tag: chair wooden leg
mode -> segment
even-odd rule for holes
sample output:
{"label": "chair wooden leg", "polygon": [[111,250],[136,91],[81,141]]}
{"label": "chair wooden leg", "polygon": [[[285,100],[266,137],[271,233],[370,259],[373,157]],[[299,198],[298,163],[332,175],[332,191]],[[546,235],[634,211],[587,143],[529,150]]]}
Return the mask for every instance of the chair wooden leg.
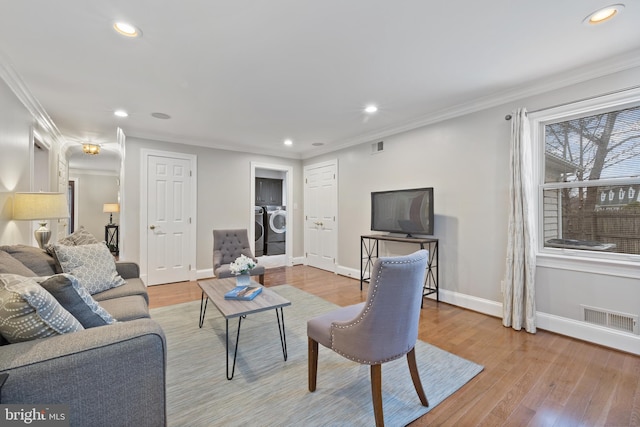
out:
{"label": "chair wooden leg", "polygon": [[376,427],[384,427],[384,421],[382,399],[382,381],[381,364],[376,365],[371,365],[370,371],[371,375],[371,388],[373,405]]}
{"label": "chair wooden leg", "polygon": [[314,392],[316,389],[317,369],[318,359],[318,342],[308,337],[308,384],[310,392]]}
{"label": "chair wooden leg", "polygon": [[264,274],[260,274],[262,275],[259,275],[259,283],[262,285],[264,285]]}
{"label": "chair wooden leg", "polygon": [[419,373],[417,366],[415,354],[415,348],[407,353],[407,360],[413,383],[419,398],[423,406],[427,407],[429,406],[428,401],[423,389],[420,378]]}

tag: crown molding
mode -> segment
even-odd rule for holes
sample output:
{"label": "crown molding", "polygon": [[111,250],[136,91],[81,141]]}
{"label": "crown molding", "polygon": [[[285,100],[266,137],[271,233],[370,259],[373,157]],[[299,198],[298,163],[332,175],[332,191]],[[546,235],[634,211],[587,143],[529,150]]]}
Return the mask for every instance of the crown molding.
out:
{"label": "crown molding", "polygon": [[55,124],[39,102],[30,91],[26,84],[11,65],[4,54],[0,51],[0,78],[3,80],[29,112],[43,131],[47,132],[48,136],[58,144],[58,147],[63,147],[65,144],[65,140]]}
{"label": "crown molding", "polygon": [[557,74],[543,79],[539,79],[514,88],[447,108],[400,125],[396,125],[370,133],[360,135],[335,144],[330,144],[326,147],[310,150],[303,153],[301,158],[306,159],[360,144],[373,142],[381,139],[429,125],[469,114],[566,87],[634,68],[640,67],[640,48],[611,58]]}

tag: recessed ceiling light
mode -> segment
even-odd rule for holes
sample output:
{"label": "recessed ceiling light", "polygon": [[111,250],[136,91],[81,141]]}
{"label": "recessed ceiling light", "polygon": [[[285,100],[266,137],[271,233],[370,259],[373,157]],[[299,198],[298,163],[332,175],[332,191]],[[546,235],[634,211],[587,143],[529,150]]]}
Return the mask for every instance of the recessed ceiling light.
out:
{"label": "recessed ceiling light", "polygon": [[315,147],[322,146],[325,144],[321,142],[315,142],[310,145],[315,146],[317,146]]}
{"label": "recessed ceiling light", "polygon": [[171,117],[171,116],[165,113],[157,112],[153,112],[155,113],[151,113],[151,116],[158,119],[170,119]]}
{"label": "recessed ceiling light", "polygon": [[600,9],[592,13],[586,17],[583,21],[583,23],[593,25],[597,24],[602,23],[609,20],[615,16],[619,13],[625,8],[624,4],[615,4]]}
{"label": "recessed ceiling light", "polygon": [[369,105],[365,107],[364,111],[369,114],[372,114],[378,111],[378,107],[374,105]]}
{"label": "recessed ceiling light", "polygon": [[141,37],[142,31],[138,28],[128,23],[124,22],[115,22],[113,28],[120,34],[127,37]]}
{"label": "recessed ceiling light", "polygon": [[286,139],[285,141],[284,139],[284,145],[291,146],[293,143],[294,142],[290,139]]}
{"label": "recessed ceiling light", "polygon": [[115,112],[114,110],[114,115],[118,117],[128,117],[128,113],[126,111],[122,110],[116,110]]}

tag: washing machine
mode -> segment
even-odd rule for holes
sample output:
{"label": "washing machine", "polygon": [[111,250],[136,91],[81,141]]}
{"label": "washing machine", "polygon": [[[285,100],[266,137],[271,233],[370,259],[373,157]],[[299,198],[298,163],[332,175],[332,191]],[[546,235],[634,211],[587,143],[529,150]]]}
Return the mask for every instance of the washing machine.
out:
{"label": "washing machine", "polygon": [[255,222],[254,226],[255,230],[255,256],[258,257],[264,255],[265,238],[264,219],[264,208],[256,206],[254,209],[255,211]]}
{"label": "washing machine", "polygon": [[285,253],[286,231],[286,207],[282,206],[264,206],[265,251],[265,255],[277,255]]}

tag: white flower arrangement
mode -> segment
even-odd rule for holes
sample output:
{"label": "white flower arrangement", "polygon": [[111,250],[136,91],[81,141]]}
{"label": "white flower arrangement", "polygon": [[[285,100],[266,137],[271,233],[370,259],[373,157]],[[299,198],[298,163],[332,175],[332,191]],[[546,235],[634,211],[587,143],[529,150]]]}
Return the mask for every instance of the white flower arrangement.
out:
{"label": "white flower arrangement", "polygon": [[233,274],[238,275],[247,273],[256,266],[256,263],[250,258],[244,255],[242,255],[235,260],[235,261],[230,264],[230,270]]}

